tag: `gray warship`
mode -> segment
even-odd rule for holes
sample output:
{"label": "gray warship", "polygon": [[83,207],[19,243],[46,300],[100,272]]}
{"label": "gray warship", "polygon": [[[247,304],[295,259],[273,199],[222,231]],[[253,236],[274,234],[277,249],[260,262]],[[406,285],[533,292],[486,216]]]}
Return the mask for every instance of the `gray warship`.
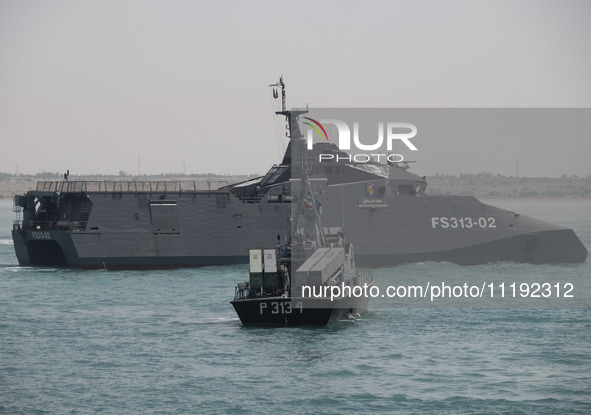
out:
{"label": "gray warship", "polygon": [[[290,141],[280,164],[272,166],[264,176],[238,183],[215,186],[212,182],[184,181],[39,181],[35,190],[14,197],[15,220],[12,233],[16,255],[20,265],[59,266],[83,268],[132,269],[186,267],[247,263],[252,246],[274,246],[278,234],[284,233],[290,219],[292,146]],[[355,246],[357,264],[361,266],[386,266],[419,261],[446,261],[463,265],[473,265],[499,261],[513,261],[537,264],[585,262],[588,252],[573,230],[483,203],[472,196],[433,196],[424,194],[427,184],[424,177],[411,173],[404,163],[362,163],[328,162],[312,164],[311,180],[317,179],[324,185],[316,202],[321,204],[323,224],[329,229],[341,227],[344,222],[348,242]],[[282,79],[275,85],[282,91],[282,110],[276,113],[286,118],[291,140],[302,138],[299,122],[306,109],[285,109],[285,85]],[[344,154],[333,143],[315,143],[309,157],[317,160],[316,154]]]}

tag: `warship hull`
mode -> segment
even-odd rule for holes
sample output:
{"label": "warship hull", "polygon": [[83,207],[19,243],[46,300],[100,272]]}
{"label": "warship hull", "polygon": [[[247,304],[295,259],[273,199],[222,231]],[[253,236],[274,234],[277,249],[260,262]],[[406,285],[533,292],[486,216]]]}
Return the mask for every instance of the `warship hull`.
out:
{"label": "warship hull", "polygon": [[[230,191],[191,191],[181,188],[173,192],[129,190],[116,192],[110,189],[92,190],[89,182],[40,182],[37,190],[15,198],[15,203],[24,217],[15,222],[12,232],[16,254],[20,265],[61,266],[85,268],[132,269],[186,267],[247,263],[249,248],[274,246],[278,236],[286,235],[290,219],[290,203],[269,193],[255,202],[242,200]],[[496,261],[512,261],[534,263],[584,262],[588,251],[572,230],[482,203],[473,197],[454,196],[396,195],[368,199],[363,196],[363,183],[340,186],[328,186],[319,198],[324,227],[343,226],[348,240],[355,245],[357,262],[361,266],[385,266],[418,261],[446,261],[464,265],[479,264]]]}

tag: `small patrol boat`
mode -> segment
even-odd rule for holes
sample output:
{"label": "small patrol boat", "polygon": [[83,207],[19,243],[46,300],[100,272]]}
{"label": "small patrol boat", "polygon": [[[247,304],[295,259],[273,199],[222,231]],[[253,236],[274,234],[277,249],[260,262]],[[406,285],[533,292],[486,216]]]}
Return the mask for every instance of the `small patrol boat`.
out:
{"label": "small patrol boat", "polygon": [[302,325],[323,326],[366,312],[374,279],[369,275],[361,275],[356,268],[353,245],[345,242],[342,228],[323,228],[308,176],[308,170],[301,145],[296,145],[302,158],[295,163],[294,175],[291,181],[293,199],[291,205],[290,225],[287,238],[282,242],[278,234],[275,249],[250,249],[249,280],[237,283],[234,300],[230,301],[244,326],[298,326]]}
{"label": "small patrol boat", "polygon": [[[305,262],[291,261],[290,252],[294,247],[287,244],[280,244],[274,249],[254,249],[250,251],[250,279],[237,284],[234,299],[230,301],[244,326],[324,326],[338,321],[356,316],[366,312],[370,296],[369,291],[374,284],[371,276],[358,274],[355,266],[352,245],[326,247],[318,248]],[[295,274],[290,272],[295,268]]]}

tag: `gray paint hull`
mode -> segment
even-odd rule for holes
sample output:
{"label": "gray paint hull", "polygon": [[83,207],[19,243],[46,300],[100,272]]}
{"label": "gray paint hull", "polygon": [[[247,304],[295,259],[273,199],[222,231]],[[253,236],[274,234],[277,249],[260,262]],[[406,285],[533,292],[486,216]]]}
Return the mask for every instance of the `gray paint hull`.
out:
{"label": "gray paint hull", "polygon": [[[289,225],[290,203],[269,203],[265,198],[258,203],[244,203],[230,192],[203,192],[167,194],[164,201],[174,200],[174,212],[156,216],[149,202],[163,196],[124,191],[115,197],[111,193],[87,192],[86,196],[93,203],[85,230],[40,228],[27,229],[25,225],[13,231],[16,255],[21,265],[59,265],[83,268],[127,269],[184,267],[246,263],[250,248],[275,246],[278,236],[285,237]],[[501,261],[514,261],[534,263],[581,262],[587,258],[587,250],[572,230],[484,204],[472,197],[390,196],[377,200],[364,199],[357,189],[337,186],[327,189],[318,200],[322,205],[323,226],[344,226],[347,238],[355,247],[357,263],[363,266],[380,266],[419,261],[447,261],[465,265]]]}

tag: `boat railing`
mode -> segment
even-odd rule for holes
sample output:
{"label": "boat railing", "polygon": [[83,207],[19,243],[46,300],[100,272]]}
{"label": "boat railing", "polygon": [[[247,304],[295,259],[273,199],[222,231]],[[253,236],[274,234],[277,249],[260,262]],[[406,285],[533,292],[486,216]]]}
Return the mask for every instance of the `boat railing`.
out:
{"label": "boat railing", "polygon": [[175,193],[205,191],[214,191],[230,184],[225,180],[152,180],[142,181],[128,180],[124,181],[102,180],[87,180],[83,181],[41,181],[37,182],[36,191],[68,193],[77,192],[94,192],[117,193],[127,192],[140,193]]}

